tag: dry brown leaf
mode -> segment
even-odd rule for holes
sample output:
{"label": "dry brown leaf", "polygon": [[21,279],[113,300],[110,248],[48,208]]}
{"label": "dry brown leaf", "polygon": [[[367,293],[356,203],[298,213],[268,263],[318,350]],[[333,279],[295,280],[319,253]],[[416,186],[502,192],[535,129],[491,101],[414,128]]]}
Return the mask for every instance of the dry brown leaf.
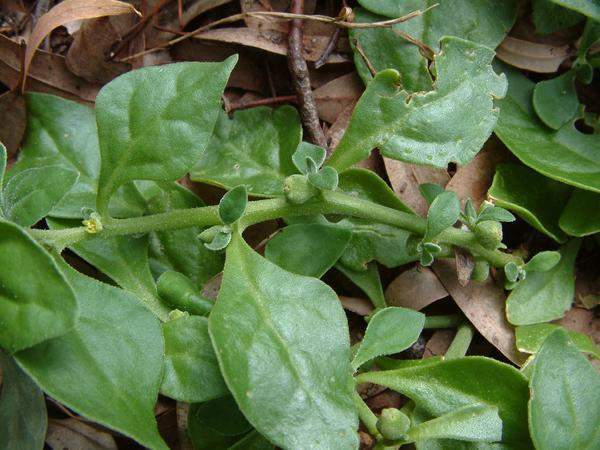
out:
{"label": "dry brown leaf", "polygon": [[390,182],[394,191],[403,202],[418,214],[423,216],[427,214],[428,207],[427,203],[420,193],[418,188],[420,184],[427,183],[433,183],[444,187],[448,182],[450,178],[446,170],[425,166],[410,164],[384,157],[383,159]]}
{"label": "dry brown leaf", "polygon": [[[223,5],[231,2],[234,0],[182,0],[182,25],[184,27],[197,17],[206,12]],[[180,25],[178,14],[178,3],[173,1],[166,7],[161,10],[157,20],[158,24],[163,27],[169,29],[178,29]]]}
{"label": "dry brown leaf", "polygon": [[436,356],[443,356],[448,349],[453,339],[455,334],[455,330],[445,329],[436,330],[426,344],[424,353],[422,358],[424,359]]}
{"label": "dry brown leaf", "polygon": [[177,414],[177,424],[179,443],[179,450],[193,450],[193,446],[187,432],[188,424],[189,404],[181,402],[177,402],[176,412]]}
{"label": "dry brown leaf", "polygon": [[369,315],[373,311],[373,307],[372,303],[368,300],[363,298],[354,297],[340,296],[339,298],[343,308],[361,316],[365,316]]}
{"label": "dry brown leaf", "polygon": [[539,73],[553,73],[557,71],[561,63],[571,55],[571,45],[565,45],[558,46],[547,44],[528,41],[507,36],[496,50],[496,56],[506,63],[515,67]]}
{"label": "dry brown leaf", "polygon": [[[274,30],[268,30],[262,31],[251,28],[220,28],[207,31],[194,36],[194,40],[229,43],[262,50],[268,52],[280,55],[287,55],[287,33]],[[329,41],[328,36],[312,36],[304,34],[303,39],[303,44],[304,56],[307,61],[317,61],[324,51]],[[333,52],[328,60],[328,64],[335,63],[344,63],[352,61],[347,53],[349,46],[347,39],[340,39],[337,49]]]}
{"label": "dry brown leaf", "polygon": [[364,86],[355,71],[335,79],[321,86],[313,91],[313,95],[316,102],[320,119],[332,124],[336,122],[344,110],[350,106],[354,107],[364,90]]}
{"label": "dry brown leaf", "polygon": [[[259,12],[270,11],[289,12],[291,0],[240,0],[240,4],[242,12]],[[289,30],[289,21],[273,18],[266,20],[254,17],[246,17],[245,21],[248,27],[263,31],[268,30],[276,30],[287,34]],[[303,30],[306,35],[313,35],[330,36],[334,29],[333,25],[310,21],[305,21],[303,25]],[[315,14],[319,2],[316,0],[304,0],[304,14]],[[331,10],[325,13],[332,14]]]}
{"label": "dry brown leaf", "polygon": [[[124,27],[119,27],[117,22],[112,22],[108,16],[82,22],[80,29],[74,35],[74,40],[69,49],[66,56],[67,67],[75,74],[93,83],[105,84],[117,76],[131,69],[130,64],[107,60],[107,56],[113,44],[120,39],[128,27],[123,22]],[[132,21],[128,20],[129,26],[134,25]]]}
{"label": "dry brown leaf", "polygon": [[574,331],[588,335],[598,345],[600,345],[600,318],[596,317],[593,310],[589,310],[582,308],[574,307],[565,313],[565,315],[558,323],[568,329]]}
{"label": "dry brown leaf", "polygon": [[[80,101],[93,102],[99,89],[98,85],[92,84],[74,75],[66,66],[64,57],[54,54],[38,50],[30,66],[28,77],[28,87],[29,91],[48,93],[74,100]],[[5,36],[0,34],[0,82],[7,86],[16,86],[20,78],[22,48],[18,43]]]}
{"label": "dry brown leaf", "polygon": [[0,96],[0,116],[2,120],[0,123],[0,140],[5,146],[7,150],[9,158],[16,152],[19,147],[26,129],[26,105],[25,98],[19,93],[15,91],[8,91]]}
{"label": "dry brown leaf", "polygon": [[491,185],[495,170],[496,165],[506,161],[510,158],[510,154],[499,140],[494,135],[485,145],[483,150],[469,163],[459,168],[450,181],[446,185],[444,189],[454,191],[457,195],[464,206],[465,199],[470,198],[473,202],[475,208],[479,208],[480,204],[486,199],[488,190]]}
{"label": "dry brown leaf", "polygon": [[447,297],[449,294],[433,272],[427,267],[416,266],[403,272],[390,283],[385,292],[385,297],[389,306],[394,306],[410,308],[416,310],[420,310],[440,299]]}
{"label": "dry brown leaf", "polygon": [[524,355],[516,350],[514,331],[507,321],[505,315],[505,292],[495,284],[491,277],[484,282],[472,282],[466,287],[461,286],[458,280],[454,260],[440,260],[433,264],[433,270],[441,282],[462,311],[479,332],[505,356],[514,363],[519,365],[526,359]]}
{"label": "dry brown leaf", "polygon": [[116,444],[113,438],[110,434],[99,430],[75,419],[67,419],[61,420],[50,418],[48,422],[48,429],[46,437],[46,444],[54,450],[117,450]]}
{"label": "dry brown leaf", "polygon": [[132,5],[116,0],[64,0],[55,6],[38,20],[29,38],[25,54],[23,68],[23,77],[22,92],[24,92],[30,64],[41,42],[56,28],[72,21],[114,15],[118,15],[130,13],[139,13]]}
{"label": "dry brown leaf", "polygon": [[460,285],[464,287],[468,285],[470,281],[472,273],[474,269],[474,260],[470,254],[464,250],[463,250],[458,247],[454,249],[455,261],[455,266],[457,274],[457,279]]}
{"label": "dry brown leaf", "polygon": [[332,124],[326,131],[326,136],[328,140],[330,148],[335,148],[341,139],[345,132],[349,124],[352,113],[354,109],[354,105],[348,105],[338,116],[336,120]]}

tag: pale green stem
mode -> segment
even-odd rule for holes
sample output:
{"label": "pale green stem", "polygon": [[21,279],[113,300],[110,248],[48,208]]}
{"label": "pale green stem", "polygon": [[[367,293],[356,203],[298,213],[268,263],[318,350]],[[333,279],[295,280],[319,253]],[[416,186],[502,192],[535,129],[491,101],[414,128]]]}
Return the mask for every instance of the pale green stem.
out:
{"label": "pale green stem", "polygon": [[458,326],[463,323],[464,319],[461,314],[453,314],[451,315],[427,316],[424,325],[424,329],[454,328]]}
{"label": "pale green stem", "polygon": [[377,416],[376,416],[355,390],[353,394],[353,399],[358,412],[359,417],[360,421],[364,424],[368,432],[378,440],[380,440],[382,437],[378,430],[376,425],[378,420]]}
{"label": "pale green stem", "polygon": [[[283,217],[294,217],[319,214],[339,214],[367,219],[404,229],[417,235],[424,235],[426,223],[424,218],[338,192],[326,191],[321,196],[301,205],[290,204],[283,197],[249,202],[245,215],[238,223],[241,229],[254,224]],[[217,205],[197,208],[175,210],[163,213],[133,218],[123,219],[103,218],[102,231],[96,234],[87,233],[84,227],[61,230],[32,230],[32,235],[44,244],[65,247],[84,239],[88,236],[109,236],[145,233],[152,231],[187,228],[194,226],[204,227],[221,224]],[[440,234],[436,240],[441,243],[454,245],[468,249],[473,255],[485,258],[492,266],[501,267],[511,261],[521,266],[523,262],[519,257],[497,251],[488,250],[479,245],[474,235],[469,231],[450,228]]]}
{"label": "pale green stem", "polygon": [[474,331],[470,324],[464,323],[459,326],[458,330],[444,357],[446,359],[453,359],[460,358],[465,356],[470,345],[474,334]]}

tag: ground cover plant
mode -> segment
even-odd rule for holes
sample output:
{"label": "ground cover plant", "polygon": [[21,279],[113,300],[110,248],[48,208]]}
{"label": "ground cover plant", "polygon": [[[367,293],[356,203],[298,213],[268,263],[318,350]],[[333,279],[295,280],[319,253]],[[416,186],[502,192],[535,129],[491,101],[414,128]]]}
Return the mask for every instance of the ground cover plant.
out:
{"label": "ground cover plant", "polygon": [[[355,3],[217,1],[126,3],[110,0],[64,0],[49,9],[17,2],[4,11],[0,79],[9,89],[1,96],[0,161],[0,449],[341,449],[600,449],[600,319],[600,160],[599,83],[600,7],[595,0],[470,1],[360,0]],[[52,48],[61,34],[74,37]],[[18,46],[17,37],[27,37],[26,50]],[[45,41],[55,53],[36,49]],[[62,27],[77,20],[77,32]],[[255,81],[267,72],[263,88]]]}

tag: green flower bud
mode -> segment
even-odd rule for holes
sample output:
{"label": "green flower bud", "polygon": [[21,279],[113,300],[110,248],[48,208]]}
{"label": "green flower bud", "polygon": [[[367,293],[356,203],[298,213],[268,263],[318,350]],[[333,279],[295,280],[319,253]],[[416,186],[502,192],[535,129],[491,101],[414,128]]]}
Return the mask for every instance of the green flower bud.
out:
{"label": "green flower bud", "polygon": [[500,245],[503,237],[502,226],[499,222],[493,221],[484,221],[477,224],[473,229],[473,231],[479,243],[488,250],[496,250]]}
{"label": "green flower bud", "polygon": [[213,304],[210,300],[204,298],[198,294],[196,289],[191,280],[181,273],[173,271],[166,271],[157,279],[157,291],[161,299],[178,310],[188,312],[195,315],[206,316],[210,311]]}
{"label": "green flower bud", "polygon": [[311,184],[309,182],[306,176],[298,174],[294,174],[286,178],[284,182],[284,188],[283,188],[286,199],[293,204],[301,204],[305,203],[312,198],[319,194],[319,190]]}
{"label": "green flower bud", "polygon": [[487,280],[490,270],[490,266],[488,262],[480,259],[476,259],[473,270],[470,278],[474,281],[481,282]]}
{"label": "green flower bud", "polygon": [[381,414],[377,422],[376,426],[381,434],[386,440],[395,441],[401,440],[406,438],[406,433],[411,426],[410,419],[406,415],[396,408],[386,408],[381,411]]}

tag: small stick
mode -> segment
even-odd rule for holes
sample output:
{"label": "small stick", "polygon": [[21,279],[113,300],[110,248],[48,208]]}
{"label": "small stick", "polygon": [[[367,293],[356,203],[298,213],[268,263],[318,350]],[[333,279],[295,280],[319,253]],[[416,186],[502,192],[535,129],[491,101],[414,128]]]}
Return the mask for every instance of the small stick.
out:
{"label": "small stick", "polygon": [[373,78],[375,76],[377,72],[375,68],[370,61],[364,51],[360,43],[357,39],[353,39],[353,43],[357,51],[365,63]]}
{"label": "small stick", "polygon": [[[302,20],[298,19],[292,20],[288,40],[288,64],[291,75],[294,88],[298,97],[300,113],[303,123],[308,133],[309,139],[314,143],[324,148],[327,148],[327,140],[320,124],[316,104],[312,92],[308,67],[303,55],[303,43]],[[302,15],[304,8],[304,0],[292,0],[291,7],[292,13]]]}
{"label": "small stick", "polygon": [[310,20],[328,23],[343,28],[357,28],[361,29],[374,28],[386,28],[398,23],[401,23],[423,14],[433,8],[437,6],[437,3],[423,10],[417,10],[398,18],[384,21],[368,23],[356,23],[332,17],[319,15],[309,15],[279,12],[272,12],[268,11],[260,12],[246,12],[237,14],[220,19],[196,29],[176,38],[155,47],[119,60],[121,62],[126,62],[144,55],[155,52],[176,44],[206,31],[217,26],[243,20],[248,17],[259,18],[267,18],[272,17],[290,20],[297,19]]}
{"label": "small stick", "polygon": [[297,103],[298,99],[296,95],[289,95],[285,96],[274,97],[256,100],[252,101],[242,102],[232,105],[228,108],[228,112],[232,112],[238,110],[247,109],[259,106],[266,106],[277,105],[287,103]]}
{"label": "small stick", "polygon": [[314,67],[317,69],[325,65],[331,54],[338,44],[341,31],[341,28],[336,28],[331,36],[329,41],[325,49],[319,59],[314,63]]}

